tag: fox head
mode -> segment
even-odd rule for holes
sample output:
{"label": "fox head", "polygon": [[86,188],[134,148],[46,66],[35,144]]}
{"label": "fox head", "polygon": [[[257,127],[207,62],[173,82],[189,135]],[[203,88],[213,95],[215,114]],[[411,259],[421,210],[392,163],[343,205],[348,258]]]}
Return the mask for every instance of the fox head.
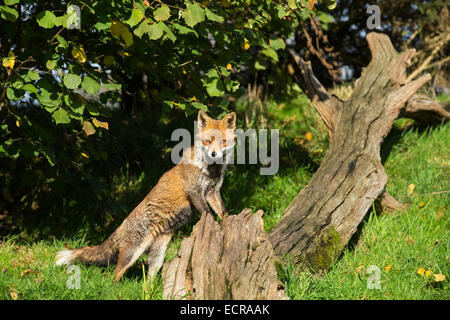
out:
{"label": "fox head", "polygon": [[228,151],[234,148],[235,133],[234,135],[236,124],[236,114],[232,112],[228,114],[220,120],[210,118],[204,111],[200,110],[198,114],[198,121],[197,126],[198,132],[197,143],[200,147],[204,156],[208,162],[224,163],[224,158],[227,152]]}

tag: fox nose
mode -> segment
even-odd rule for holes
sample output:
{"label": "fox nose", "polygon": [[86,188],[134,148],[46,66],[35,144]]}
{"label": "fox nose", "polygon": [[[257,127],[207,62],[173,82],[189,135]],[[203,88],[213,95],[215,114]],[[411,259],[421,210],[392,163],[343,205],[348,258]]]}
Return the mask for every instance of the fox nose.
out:
{"label": "fox nose", "polygon": [[216,157],[216,153],[214,150],[211,154],[211,155],[213,158]]}

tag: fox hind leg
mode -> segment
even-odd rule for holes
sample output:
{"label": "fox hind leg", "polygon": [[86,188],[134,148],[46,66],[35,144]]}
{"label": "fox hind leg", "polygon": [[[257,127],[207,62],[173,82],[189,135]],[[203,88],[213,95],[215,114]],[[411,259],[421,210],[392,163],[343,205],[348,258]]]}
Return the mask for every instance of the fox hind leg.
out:
{"label": "fox hind leg", "polygon": [[137,245],[129,244],[119,249],[118,259],[115,271],[115,282],[118,282],[122,276],[130,266],[134,264],[139,257],[148,249],[152,242],[150,239],[146,239],[141,243]]}
{"label": "fox hind leg", "polygon": [[148,266],[148,277],[153,278],[162,266],[163,264],[166,251],[173,234],[171,233],[167,233],[158,236],[152,243],[149,249],[148,254],[147,262]]}

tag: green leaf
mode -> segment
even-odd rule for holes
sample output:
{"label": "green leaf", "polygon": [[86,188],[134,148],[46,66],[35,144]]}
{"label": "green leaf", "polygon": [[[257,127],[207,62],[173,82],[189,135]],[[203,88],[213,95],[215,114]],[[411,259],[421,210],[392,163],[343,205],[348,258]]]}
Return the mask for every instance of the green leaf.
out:
{"label": "green leaf", "polygon": [[53,70],[56,67],[57,63],[57,61],[55,60],[49,60],[46,62],[46,66],[49,70]]}
{"label": "green leaf", "polygon": [[125,22],[131,27],[133,27],[136,25],[141,21],[144,16],[144,14],[141,10],[134,8],[132,11],[130,18]]}
{"label": "green leaf", "polygon": [[63,81],[65,86],[69,89],[77,89],[81,82],[81,77],[75,74],[66,74]]}
{"label": "green leaf", "polygon": [[18,13],[15,9],[7,6],[0,6],[0,17],[4,19],[13,22],[17,19],[19,14]]}
{"label": "green leaf", "polygon": [[284,17],[288,15],[288,13],[284,10],[283,5],[280,4],[276,7],[278,18],[282,19]]}
{"label": "green leaf", "polygon": [[148,29],[147,33],[151,41],[152,40],[156,40],[160,38],[163,34],[163,31],[159,25],[160,24],[152,23],[148,28]]}
{"label": "green leaf", "polygon": [[169,19],[170,17],[170,11],[169,7],[163,4],[163,5],[154,11],[154,17],[156,21],[165,21]]}
{"label": "green leaf", "polygon": [[92,78],[88,76],[84,76],[81,86],[87,93],[95,95],[98,91],[100,89],[100,85],[97,81]]}
{"label": "green leaf", "polygon": [[295,9],[297,8],[297,0],[288,0],[288,4],[289,8],[294,10]]}
{"label": "green leaf", "polygon": [[55,25],[56,17],[53,12],[46,10],[42,12],[41,11],[38,15],[37,13],[36,19],[38,23],[41,27],[49,29],[49,28],[53,28]]}
{"label": "green leaf", "polygon": [[215,97],[222,96],[225,92],[224,86],[222,81],[221,80],[216,78],[206,84],[206,88],[207,92],[211,97]]}
{"label": "green leaf", "polygon": [[33,70],[29,70],[27,74],[31,81],[32,79],[33,81],[39,79],[39,74],[38,72]]}
{"label": "green leaf", "polygon": [[19,100],[23,97],[24,91],[21,89],[16,89],[16,90],[11,87],[8,87],[6,90],[7,98],[11,100]]}
{"label": "green leaf", "polygon": [[5,0],[5,4],[11,6],[11,5],[15,5],[15,4],[19,3],[19,0]]}
{"label": "green leaf", "polygon": [[256,60],[254,66],[256,70],[266,70],[267,67],[266,66],[262,64],[257,60],[257,62]]}
{"label": "green leaf", "polygon": [[280,38],[276,38],[274,39],[270,39],[270,47],[275,50],[284,49],[285,49],[286,46],[284,40]]}
{"label": "green leaf", "polygon": [[196,109],[202,110],[206,112],[207,110],[208,112],[208,107],[205,105],[199,102],[192,102],[191,105]]}
{"label": "green leaf", "polygon": [[205,6],[205,11],[207,19],[213,21],[221,23],[224,22],[224,18],[221,16],[216,14],[207,8]]}
{"label": "green leaf", "polygon": [[276,51],[270,48],[267,48],[262,50],[261,49],[261,53],[267,56],[276,62],[278,62],[278,55]]}
{"label": "green leaf", "polygon": [[149,29],[149,25],[150,26],[146,20],[145,20],[141,22],[137,28],[133,31],[135,35],[141,38],[144,33],[148,33]]}
{"label": "green leaf", "polygon": [[173,27],[178,30],[180,34],[185,35],[185,34],[194,33],[196,35],[198,34],[192,29],[184,26],[177,23],[173,23]]}
{"label": "green leaf", "polygon": [[65,124],[70,123],[70,118],[68,114],[64,109],[60,108],[58,108],[52,115],[52,116],[54,119],[56,124],[60,124],[61,123]]}
{"label": "green leaf", "polygon": [[159,22],[158,24],[164,32],[165,34],[165,38],[163,39],[167,38],[173,42],[175,42],[177,38],[170,28],[163,22]]}
{"label": "green leaf", "polygon": [[40,91],[33,85],[34,84],[29,83],[25,84],[22,88],[22,89],[31,93],[36,93]]}
{"label": "green leaf", "polygon": [[187,4],[187,10],[184,12],[183,17],[187,26],[192,27],[199,23],[204,21],[205,19],[205,10],[197,3],[193,4]]}

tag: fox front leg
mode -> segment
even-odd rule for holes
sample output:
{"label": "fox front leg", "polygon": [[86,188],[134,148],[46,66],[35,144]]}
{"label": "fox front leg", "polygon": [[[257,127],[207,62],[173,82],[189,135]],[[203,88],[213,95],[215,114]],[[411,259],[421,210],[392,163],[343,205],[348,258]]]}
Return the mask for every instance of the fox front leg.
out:
{"label": "fox front leg", "polygon": [[209,208],[206,200],[204,196],[201,192],[191,192],[193,193],[189,193],[189,198],[191,203],[202,215],[207,214],[212,214]]}
{"label": "fox front leg", "polygon": [[220,220],[223,220],[226,210],[222,199],[219,190],[212,189],[207,193],[206,198],[207,201],[216,214],[219,216]]}

